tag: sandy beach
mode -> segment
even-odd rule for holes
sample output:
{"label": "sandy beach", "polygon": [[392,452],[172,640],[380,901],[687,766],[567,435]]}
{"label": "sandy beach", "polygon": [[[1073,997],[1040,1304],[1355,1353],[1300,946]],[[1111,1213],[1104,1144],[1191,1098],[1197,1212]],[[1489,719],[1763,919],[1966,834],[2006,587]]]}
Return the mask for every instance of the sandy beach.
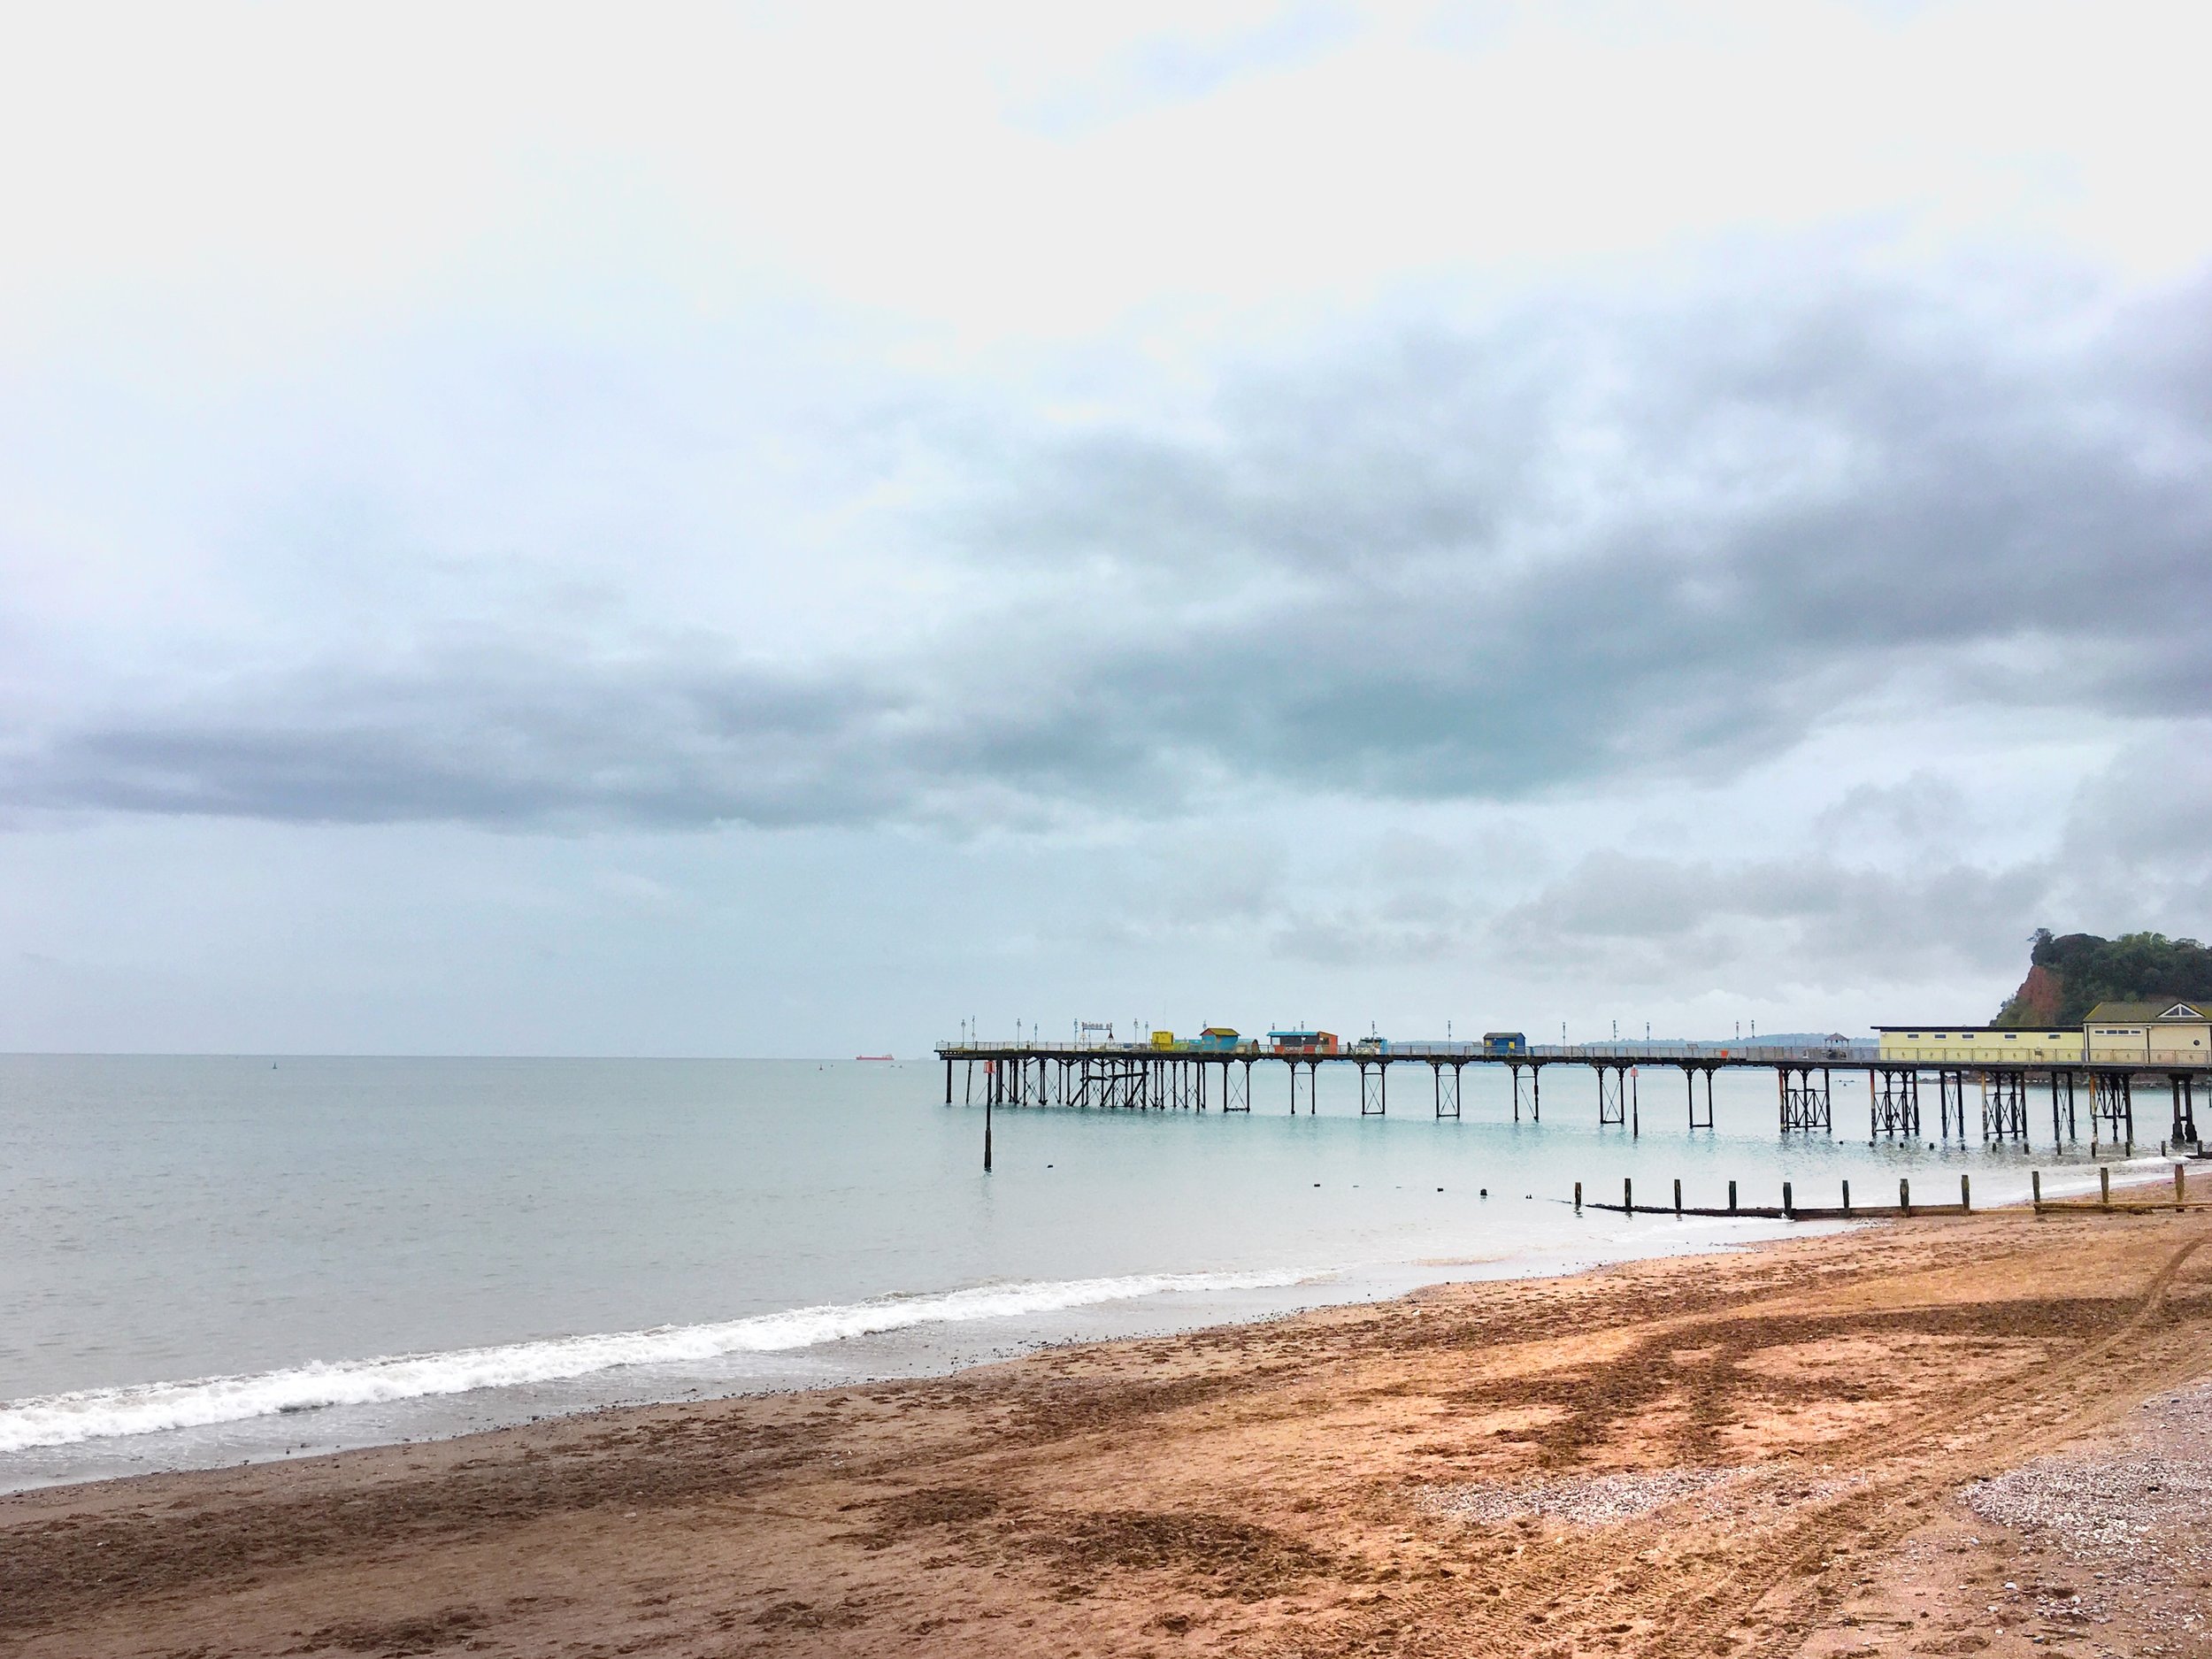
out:
{"label": "sandy beach", "polygon": [[814,1654],[1480,1654],[2212,1653],[2201,1532],[2212,1488],[2212,1212],[1927,1219],[1548,1280],[1455,1285],[1263,1325],[1048,1351],[941,1379],[603,1413],[434,1444],[32,1493],[0,1501],[0,1653],[15,1655]]}

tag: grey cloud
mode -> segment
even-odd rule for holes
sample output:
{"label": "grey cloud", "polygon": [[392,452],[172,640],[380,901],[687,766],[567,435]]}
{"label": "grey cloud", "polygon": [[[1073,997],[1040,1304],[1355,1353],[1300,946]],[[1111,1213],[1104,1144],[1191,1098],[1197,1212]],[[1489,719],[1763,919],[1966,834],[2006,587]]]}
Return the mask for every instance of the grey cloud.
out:
{"label": "grey cloud", "polygon": [[1491,947],[1517,970],[1542,979],[1586,976],[1601,983],[1685,987],[1703,978],[1714,990],[1764,996],[1785,986],[1834,989],[1966,971],[2001,976],[2022,955],[2015,941],[2025,939],[2051,895],[2055,870],[2040,861],[1992,871],[1957,864],[1903,874],[1814,857],[1720,863],[1680,863],[1610,852],[1592,856],[1536,895],[1501,914],[1491,926]]}
{"label": "grey cloud", "polygon": [[[2060,860],[2066,875],[2062,893],[2065,916],[2126,918],[2127,926],[2144,926],[2201,938],[2212,902],[2212,718],[2177,724],[2131,747],[2078,786],[2061,842]],[[2107,932],[2122,931],[2117,922],[2107,924]]]}
{"label": "grey cloud", "polygon": [[1816,815],[1812,826],[1816,841],[1828,851],[1846,850],[1863,860],[1874,847],[1916,856],[1940,856],[1965,841],[1975,822],[1965,791],[1953,780],[1925,771],[1917,771],[1894,783],[1855,785]]}
{"label": "grey cloud", "polygon": [[965,489],[915,517],[1019,600],[979,602],[918,644],[765,663],[649,641],[550,649],[519,625],[477,649],[432,649],[372,667],[334,650],[304,669],[234,674],[186,695],[135,695],[21,734],[0,774],[0,804],[342,820],[1042,823],[1070,814],[1166,813],[1242,794],[1318,789],[1388,797],[1506,799],[1647,774],[1720,779],[1887,694],[2164,721],[2212,707],[2212,308],[2169,300],[2089,328],[2071,309],[1991,320],[1912,291],[1834,286],[1800,302],[1736,295],[1658,310],[1561,302],[1479,330],[1382,323],[1331,359],[1231,375],[1197,422],[1106,425],[1068,437],[1005,424],[986,442],[972,411],[944,405],[908,426]]}
{"label": "grey cloud", "polygon": [[1126,780],[1142,774],[1144,757],[1113,757],[1105,740],[1071,728],[1056,742],[1031,709],[1018,718],[960,714],[931,692],[878,669],[811,672],[696,661],[555,662],[515,646],[492,653],[448,655],[374,674],[282,676],[156,713],[90,726],[16,763],[11,793],[19,805],[364,823],[419,820],[583,826],[610,821],[683,826],[738,820],[768,826],[936,816],[1020,816],[1025,803],[1081,795],[1087,771]]}
{"label": "grey cloud", "polygon": [[[1855,787],[1820,817],[1837,844],[1788,858],[1678,861],[1613,850],[1594,854],[1488,923],[1482,946],[1517,976],[1682,987],[1701,977],[1716,990],[1750,996],[1792,986],[1838,991],[1871,984],[1981,978],[2000,996],[2016,981],[2032,927],[2160,930],[2200,935],[2212,897],[2212,846],[2203,831],[2212,810],[2212,720],[2196,719],[2133,745],[2074,789],[2050,855],[1983,866],[1943,851],[1964,804],[1947,780],[1922,774],[1889,787]],[[1869,850],[1901,855],[1895,866],[1869,863]]]}
{"label": "grey cloud", "polygon": [[[1110,687],[1179,731],[1211,726],[1271,774],[1361,790],[1493,795],[1649,767],[1725,769],[1914,674],[1939,698],[2164,718],[2194,711],[2212,689],[2212,495],[2203,489],[2212,426],[2170,365],[2205,360],[2204,313],[2152,307],[2063,348],[2044,339],[2064,318],[2014,319],[2001,330],[1912,294],[1853,290],[1792,308],[1750,302],[1667,316],[1527,316],[1477,338],[1425,332],[1377,346],[1357,371],[1254,380],[1224,394],[1219,433],[1179,443],[1117,431],[1059,444],[1008,489],[990,545],[1002,557],[1119,564],[1176,611],[1175,591],[1236,595],[1244,613],[1163,630],[1189,661],[1158,685],[1149,658],[1125,653]],[[2145,331],[2190,330],[2153,373]]]}
{"label": "grey cloud", "polygon": [[1423,964],[1440,962],[1464,952],[1467,934],[1454,926],[1450,914],[1432,914],[1417,919],[1395,919],[1346,912],[1331,915],[1306,915],[1291,918],[1271,932],[1267,942],[1272,955],[1290,960],[1329,966]]}
{"label": "grey cloud", "polygon": [[1451,879],[1464,861],[1457,849],[1394,830],[1361,852],[1317,869],[1294,859],[1288,848],[1267,836],[1170,831],[1152,845],[1138,873],[1086,923],[1090,936],[1102,944],[1149,948],[1220,949],[1287,961],[1329,965],[1438,961],[1463,952],[1476,933],[1476,915],[1455,892]]}

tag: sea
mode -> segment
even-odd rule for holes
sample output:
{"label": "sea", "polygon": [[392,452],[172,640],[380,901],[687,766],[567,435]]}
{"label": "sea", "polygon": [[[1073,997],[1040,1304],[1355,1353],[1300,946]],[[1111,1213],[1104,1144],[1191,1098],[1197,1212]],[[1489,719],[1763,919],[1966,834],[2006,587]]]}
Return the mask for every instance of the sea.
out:
{"label": "sea", "polygon": [[[1732,1179],[1744,1204],[1775,1204],[1786,1179],[1800,1202],[1893,1202],[1900,1178],[1924,1202],[1954,1201],[1965,1174],[1979,1204],[2024,1197],[2034,1168],[2052,1196],[2095,1188],[2087,1143],[2055,1150],[2046,1114],[2029,1148],[1868,1141],[1864,1080],[1838,1072],[1833,1135],[1779,1135],[1771,1073],[1722,1073],[1711,1130],[1689,1130],[1680,1073],[1647,1065],[1635,1079],[1640,1133],[1598,1125],[1594,1074],[1566,1066],[1547,1071],[1541,1122],[1517,1121],[1502,1068],[1470,1067],[1458,1119],[1436,1118],[1426,1067],[1394,1067],[1387,1115],[1363,1118],[1351,1068],[1322,1068],[1316,1112],[1293,1115],[1281,1068],[1256,1067],[1250,1113],[997,1108],[992,1171],[983,1171],[983,1108],[947,1103],[938,1062],[0,1056],[0,1489],[316,1455],[344,1448],[440,1437],[605,1407],[938,1373],[1052,1344],[1263,1318],[1446,1280],[1559,1273],[1632,1257],[1731,1248],[1824,1225],[1576,1212],[1572,1188],[1614,1200],[1631,1178],[1640,1200],[1722,1205]],[[2138,1158],[2116,1178],[2155,1176],[2165,1165]]]}

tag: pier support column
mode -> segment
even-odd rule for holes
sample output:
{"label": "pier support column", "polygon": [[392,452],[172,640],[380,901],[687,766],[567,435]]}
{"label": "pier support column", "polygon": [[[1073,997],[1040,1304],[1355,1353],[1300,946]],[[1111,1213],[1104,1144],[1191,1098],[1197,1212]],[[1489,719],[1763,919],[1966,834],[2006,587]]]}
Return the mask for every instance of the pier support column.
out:
{"label": "pier support column", "polygon": [[1363,1060],[1356,1063],[1361,1082],[1361,1115],[1386,1116],[1386,1089],[1387,1061],[1374,1063],[1371,1074],[1369,1063]]}
{"label": "pier support column", "polygon": [[1988,1140],[2025,1140],[2027,1136],[2026,1080],[2025,1072],[2005,1072],[1985,1077],[1982,1111],[1984,1139]]}
{"label": "pier support column", "polygon": [[2104,1138],[2131,1145],[2133,1141],[2131,1075],[2124,1071],[2093,1073],[2093,1145],[2096,1142],[2100,1126],[2108,1132]]}
{"label": "pier support column", "polygon": [[[1459,1063],[1432,1060],[1435,1115],[1439,1120],[1448,1117],[1456,1120],[1461,1115],[1462,1066]],[[1442,1079],[1448,1064],[1454,1084],[1449,1092],[1442,1088]]]}
{"label": "pier support column", "polygon": [[[1781,1132],[1832,1132],[1832,1076],[1830,1068],[1782,1066],[1777,1068]],[[1816,1071],[1820,1079],[1816,1086],[1811,1081]]]}
{"label": "pier support column", "polygon": [[[1710,1066],[1685,1067],[1686,1084],[1688,1091],[1688,1125],[1692,1130],[1714,1128],[1713,1085],[1714,1068]],[[1701,1113],[1698,1098],[1697,1082],[1701,1074],[1704,1086],[1704,1096]]]}
{"label": "pier support column", "polygon": [[2170,1073],[2170,1085],[2172,1099],[2171,1143],[2176,1148],[2197,1143],[2198,1136],[2193,1119],[2193,1079],[2188,1072]]}
{"label": "pier support column", "polygon": [[1964,1072],[1962,1069],[1939,1068],[1937,1073],[1939,1087],[1940,1138],[1947,1141],[1951,1137],[1955,1119],[1958,1139],[1965,1140]]}
{"label": "pier support column", "polygon": [[1627,1126],[1628,1119],[1624,1066],[1609,1066],[1601,1061],[1594,1065],[1598,1082],[1599,1126]]}
{"label": "pier support column", "polygon": [[1870,1070],[1870,1135],[1901,1135],[1916,1140],[1921,1131],[1917,1091],[1918,1072],[1914,1067]]}

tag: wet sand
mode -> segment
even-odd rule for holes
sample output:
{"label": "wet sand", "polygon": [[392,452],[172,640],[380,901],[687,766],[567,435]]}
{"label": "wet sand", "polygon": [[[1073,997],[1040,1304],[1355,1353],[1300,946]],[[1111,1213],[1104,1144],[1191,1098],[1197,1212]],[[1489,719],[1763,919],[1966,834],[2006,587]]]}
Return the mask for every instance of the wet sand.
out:
{"label": "wet sand", "polygon": [[2211,1653],[2203,1563],[2190,1555],[2212,1468],[2191,1387],[2212,1369],[2212,1212],[1928,1219],[1555,1279],[1455,1286],[1267,1324],[1049,1351],[941,1379],[600,1414],[434,1444],[34,1493],[0,1500],[0,1655],[414,1655],[1376,1654]]}

